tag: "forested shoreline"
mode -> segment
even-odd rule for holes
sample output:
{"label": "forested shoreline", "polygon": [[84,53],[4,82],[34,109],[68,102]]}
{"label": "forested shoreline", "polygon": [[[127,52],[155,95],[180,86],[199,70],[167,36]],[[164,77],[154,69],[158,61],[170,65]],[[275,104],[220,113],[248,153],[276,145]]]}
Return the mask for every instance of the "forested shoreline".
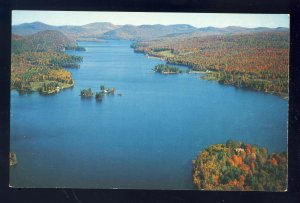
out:
{"label": "forested shoreline", "polygon": [[[218,28],[210,27],[197,29],[190,26],[177,25],[169,27],[159,26],[126,26],[120,27],[105,23],[90,24],[90,26],[100,25],[108,28],[108,30],[98,30],[99,34],[99,39],[128,39],[138,41],[131,46],[136,52],[140,52],[148,55],[165,59],[168,63],[188,66],[194,71],[210,71],[202,79],[211,80],[215,80],[222,84],[243,88],[266,92],[288,98],[288,82],[289,78],[288,74],[289,58],[289,29],[280,27],[276,28],[247,28],[231,26],[223,28]],[[67,27],[61,30],[68,35],[66,36],[59,31],[53,31],[59,28],[39,23],[31,23],[41,30],[45,26],[52,30],[48,30],[40,32],[27,36],[21,36],[13,35],[12,44],[12,54],[21,54],[24,52],[58,52],[65,50],[73,49],[79,51],[84,51],[85,49],[76,45],[75,38],[79,36],[75,33],[71,34],[65,30]],[[63,63],[48,63],[53,66],[56,65],[59,67],[77,67],[78,61],[66,62],[64,58]],[[13,27],[15,31],[23,34],[31,29],[27,25]],[[166,30],[165,35],[161,33],[155,38],[145,32],[148,28],[154,36],[157,30]],[[89,36],[89,26],[81,28],[87,32],[80,33],[79,40]],[[188,29],[182,33],[178,30],[184,29]]]}
{"label": "forested shoreline", "polygon": [[276,94],[284,98],[288,98],[288,82],[289,52],[289,32],[285,31],[279,32],[273,32],[266,32],[245,34],[225,35],[208,36],[198,37],[177,37],[163,38],[159,40],[145,41],[137,42],[131,45],[135,52],[144,53],[148,55],[165,59],[168,63],[188,66],[194,71],[210,71],[202,79],[215,80],[222,84],[232,85],[239,88],[244,88]]}
{"label": "forested shoreline", "polygon": [[82,57],[78,56],[71,56],[64,53],[64,50],[68,49],[72,49],[80,51],[84,51],[84,48],[77,46],[75,41],[68,38],[58,31],[44,31],[25,37],[12,35],[11,66],[11,88],[16,90],[22,94],[37,91],[43,94],[51,94],[56,93],[63,89],[72,87],[74,84],[74,80],[70,72],[64,68],[78,68],[80,67],[79,63],[82,61]]}

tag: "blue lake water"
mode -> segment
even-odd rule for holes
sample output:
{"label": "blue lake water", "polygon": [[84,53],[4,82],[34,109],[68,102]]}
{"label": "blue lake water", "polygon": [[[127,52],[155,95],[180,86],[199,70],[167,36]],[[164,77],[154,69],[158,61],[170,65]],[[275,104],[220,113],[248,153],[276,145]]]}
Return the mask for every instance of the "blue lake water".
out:
{"label": "blue lake water", "polygon": [[[68,53],[83,56],[83,61],[80,69],[70,69],[76,82],[74,88],[65,90],[53,96],[42,96],[37,93],[29,95],[20,95],[15,91],[11,91],[11,150],[17,153],[18,164],[10,169],[10,185],[18,187],[61,187],[84,188],[123,188],[146,189],[194,189],[192,178],[192,161],[200,151],[212,144],[224,143],[229,139],[265,146],[272,152],[287,151],[287,123],[288,101],[276,96],[254,91],[248,91],[228,86],[221,85],[216,82],[202,80],[198,74],[162,75],[152,71],[155,65],[165,62],[158,59],[148,58],[142,54],[134,53],[130,46],[131,41],[117,41],[111,40],[102,42],[82,42],[78,45],[86,47],[86,52],[69,51]],[[82,100],[79,95],[81,89],[90,87],[94,92],[99,90],[101,84],[116,88],[117,94],[113,96],[106,96],[102,102],[96,102],[94,98],[89,100]]]}

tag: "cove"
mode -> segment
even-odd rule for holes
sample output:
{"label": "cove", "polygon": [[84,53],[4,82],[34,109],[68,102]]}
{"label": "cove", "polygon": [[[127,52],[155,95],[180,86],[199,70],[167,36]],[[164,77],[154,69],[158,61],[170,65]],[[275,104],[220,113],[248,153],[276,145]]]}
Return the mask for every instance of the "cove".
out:
{"label": "cove", "polygon": [[[144,55],[135,53],[130,47],[131,41],[109,40],[100,42],[80,42],[79,46],[87,48],[85,52],[68,51],[69,54],[83,56],[83,61],[80,69],[70,69],[75,80],[75,86],[71,89],[66,89],[55,95],[43,96],[36,93],[28,95],[20,95],[15,91],[11,91],[11,124],[10,149],[17,153],[18,164],[10,168],[10,185],[17,187],[48,187],[98,188],[161,189],[195,189],[192,178],[192,161],[200,151],[213,144],[224,143],[229,139],[240,141],[267,147],[270,152],[287,151],[287,125],[288,101],[276,96],[260,92],[238,89],[234,87],[221,85],[216,82],[201,80],[199,74],[181,74],[163,75],[153,72],[155,65],[165,62],[155,58],[148,58]],[[94,99],[82,100],[79,95],[82,89],[91,88],[94,92],[99,90],[101,84],[115,88],[122,96],[106,96],[100,104]]]}

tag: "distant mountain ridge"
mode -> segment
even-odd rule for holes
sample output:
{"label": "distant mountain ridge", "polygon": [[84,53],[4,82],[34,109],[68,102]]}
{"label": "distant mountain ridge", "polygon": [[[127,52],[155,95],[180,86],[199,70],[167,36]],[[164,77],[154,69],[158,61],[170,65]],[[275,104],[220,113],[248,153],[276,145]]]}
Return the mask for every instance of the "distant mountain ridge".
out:
{"label": "distant mountain ridge", "polygon": [[54,26],[39,22],[34,22],[30,23],[25,23],[18,25],[12,25],[12,33],[18,35],[24,36],[33,34],[41,31],[50,30],[60,31],[69,37],[78,40],[88,40],[111,39],[143,40],[147,40],[156,38],[161,37],[165,37],[186,35],[190,35],[195,37],[199,36],[227,34],[244,33],[257,32],[274,31],[278,32],[287,31],[290,29],[281,27],[275,28],[260,27],[254,28],[248,28],[236,26],[230,26],[222,28],[218,28],[210,26],[209,27],[197,28],[187,24],[161,25],[162,24],[146,25],[141,25],[137,26],[133,25],[115,25],[111,23],[107,22],[97,22],[84,25],[80,26],[70,25],[58,26]]}
{"label": "distant mountain ridge", "polygon": [[26,36],[34,34],[43,31],[50,30],[59,31],[71,38],[76,39],[93,37],[97,37],[101,36],[102,33],[115,29],[117,29],[119,26],[114,25],[110,23],[103,22],[99,23],[93,23],[82,26],[67,25],[61,26],[54,26],[46,24],[39,22],[35,22],[31,23],[25,23],[18,25],[16,25],[12,26],[12,33],[23,36]]}
{"label": "distant mountain ridge", "polygon": [[184,24],[168,25],[154,24],[156,25],[142,25],[138,26],[128,25],[121,26],[120,28],[104,33],[104,38],[115,39],[122,39],[139,40],[155,38],[163,36],[170,34],[174,34],[189,33],[193,32],[197,30],[198,29],[194,27],[189,25]]}

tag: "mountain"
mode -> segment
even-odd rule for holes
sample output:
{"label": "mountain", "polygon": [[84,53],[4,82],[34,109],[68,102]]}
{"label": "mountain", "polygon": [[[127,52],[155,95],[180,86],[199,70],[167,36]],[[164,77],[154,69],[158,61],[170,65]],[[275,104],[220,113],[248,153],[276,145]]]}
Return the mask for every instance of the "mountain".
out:
{"label": "mountain", "polygon": [[103,33],[119,28],[119,26],[106,22],[99,22],[95,23],[92,23],[81,26],[61,26],[57,27],[57,29],[67,35],[67,36],[75,38],[79,40],[84,40],[101,38]]}
{"label": "mountain", "polygon": [[275,30],[281,32],[286,32],[290,30],[287,28],[282,27],[278,27],[276,28],[275,29]]}
{"label": "mountain", "polygon": [[163,36],[168,38],[171,37],[185,38],[186,37],[203,37],[207,36],[224,35],[226,35],[247,34],[265,32],[289,32],[289,29],[287,28],[282,27],[274,28],[263,27],[249,28],[237,26],[228,26],[223,28],[219,28],[210,26],[207,27],[203,27],[196,30],[190,33],[177,33]]}
{"label": "mountain", "polygon": [[236,26],[230,26],[223,28],[218,28],[210,26],[209,27],[197,28],[187,24],[162,25],[160,24],[134,26],[136,25],[115,25],[111,23],[107,22],[97,22],[88,24],[81,26],[63,25],[65,26],[53,26],[49,25],[39,22],[35,22],[31,23],[26,23],[12,26],[12,33],[23,36],[30,35],[41,31],[50,30],[54,30],[59,31],[63,33],[67,36],[74,39],[87,41],[88,40],[111,39],[145,40],[147,40],[164,37],[184,36],[197,37],[212,35],[237,34],[273,31],[282,32],[287,31],[290,29],[281,27],[277,28],[270,28],[262,27],[252,28],[248,28]]}
{"label": "mountain", "polygon": [[92,23],[81,26],[90,32],[90,33],[94,32],[98,33],[102,33],[112,30],[119,28],[120,26],[112,24],[113,23],[105,22],[95,22],[97,23]]}
{"label": "mountain", "polygon": [[107,32],[113,30],[114,30],[120,27],[121,26],[115,25],[111,24],[113,23],[105,22],[96,22],[98,23],[93,23],[87,24],[81,27],[85,29],[85,32],[80,33],[80,37],[79,40],[83,40],[96,39],[102,38],[102,35]]}
{"label": "mountain", "polygon": [[53,26],[38,22],[34,22],[32,23],[25,23],[20,25],[16,25],[12,26],[12,33],[24,36],[25,35],[30,35],[41,31],[48,30],[54,30],[59,31],[72,38],[81,40],[93,38],[126,39],[148,39],[163,36],[169,34],[188,33],[193,32],[198,29],[190,25],[183,24],[169,25],[162,25],[158,24],[154,25],[143,25],[139,26],[129,25],[125,25],[121,26],[112,24],[107,22],[102,22],[92,23],[81,26]]}
{"label": "mountain", "polygon": [[141,33],[141,29],[140,31],[136,26],[130,25],[125,25],[117,29],[107,32],[103,34],[103,38],[114,39],[133,39],[135,35],[136,36],[144,34],[145,33]]}
{"label": "mountain", "polygon": [[104,32],[119,28],[119,26],[104,22],[97,23],[93,23],[81,26],[66,25],[62,26],[53,26],[49,25],[39,22],[35,22],[31,23],[26,23],[18,25],[13,25],[12,28],[12,33],[23,36],[27,36],[41,31],[50,30],[60,31],[61,32],[67,36],[74,39],[80,39],[84,40],[86,38],[100,38]]}
{"label": "mountain", "polygon": [[12,28],[12,33],[19,35],[23,35],[22,36],[26,35],[30,35],[41,31],[50,30],[55,30],[55,26],[48,25],[40,22],[34,22],[32,23],[25,23],[18,25],[13,25]]}
{"label": "mountain", "polygon": [[197,30],[198,29],[192,26],[183,24],[169,25],[164,25],[156,24],[154,25],[143,25],[137,26],[129,25],[125,25],[117,29],[104,33],[103,37],[105,38],[114,39],[121,39],[138,40],[142,40],[155,38],[163,36],[170,34],[189,33],[193,32]]}

